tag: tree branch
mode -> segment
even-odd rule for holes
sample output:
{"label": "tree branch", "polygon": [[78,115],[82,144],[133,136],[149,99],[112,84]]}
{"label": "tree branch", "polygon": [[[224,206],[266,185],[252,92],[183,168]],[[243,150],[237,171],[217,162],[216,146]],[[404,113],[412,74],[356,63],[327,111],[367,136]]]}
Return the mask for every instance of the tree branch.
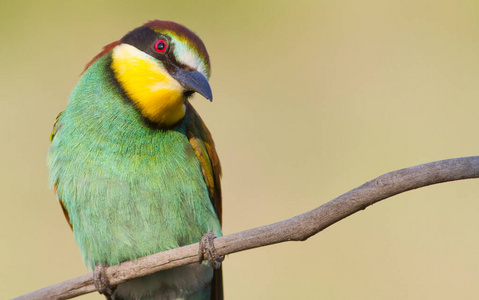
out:
{"label": "tree branch", "polygon": [[[255,248],[287,241],[303,241],[342,219],[379,201],[403,192],[430,185],[445,182],[479,177],[479,156],[474,156],[433,162],[391,172],[376,178],[310,211],[292,218],[276,223],[221,237],[214,240],[214,245],[219,255],[224,255]],[[106,274],[113,286],[131,279],[151,274],[160,271],[192,263],[199,262],[198,252],[199,244],[197,243],[144,257],[134,261],[128,261],[108,268]],[[67,299],[95,291],[91,273],[17,297],[13,300],[34,299]]]}

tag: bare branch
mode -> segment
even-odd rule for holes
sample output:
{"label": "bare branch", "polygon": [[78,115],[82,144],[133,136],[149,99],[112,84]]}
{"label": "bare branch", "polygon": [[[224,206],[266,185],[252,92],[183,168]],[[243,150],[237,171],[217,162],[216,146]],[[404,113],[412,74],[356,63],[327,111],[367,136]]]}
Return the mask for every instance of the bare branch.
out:
{"label": "bare branch", "polygon": [[[403,192],[430,185],[445,182],[479,177],[479,156],[474,156],[433,162],[387,173],[356,188],[328,202],[313,210],[289,219],[276,223],[221,237],[214,240],[214,244],[218,254],[223,255],[287,241],[303,241],[342,219],[379,201]],[[108,268],[106,274],[113,286],[131,279],[199,261],[198,252],[199,244],[197,243],[141,258],[135,261],[128,261]],[[35,291],[14,299],[66,299],[95,291],[91,273],[85,275]]]}

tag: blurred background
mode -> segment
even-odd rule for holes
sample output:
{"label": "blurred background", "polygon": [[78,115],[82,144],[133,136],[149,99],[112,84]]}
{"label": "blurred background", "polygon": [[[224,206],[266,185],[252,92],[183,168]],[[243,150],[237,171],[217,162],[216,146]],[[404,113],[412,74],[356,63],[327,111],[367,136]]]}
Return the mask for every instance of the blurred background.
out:
{"label": "blurred background", "polygon": [[[174,20],[194,30],[204,41],[210,54],[213,70],[211,81],[215,100],[212,104],[198,96],[192,101],[212,132],[223,164],[224,235],[282,220],[312,209],[361,184],[389,171],[437,160],[479,154],[478,122],[479,100],[479,1],[372,1],[161,1],[71,1],[0,1],[0,189],[0,299],[10,298],[86,273],[80,253],[53,193],[47,186],[48,173],[45,160],[51,128],[57,114],[65,108],[68,97],[86,63],[106,45],[150,19]],[[468,180],[437,185],[405,193],[379,203],[344,220],[304,242],[286,243],[229,255],[224,262],[225,299],[476,299],[479,294],[479,180]],[[90,294],[79,299],[104,299],[97,294]]]}

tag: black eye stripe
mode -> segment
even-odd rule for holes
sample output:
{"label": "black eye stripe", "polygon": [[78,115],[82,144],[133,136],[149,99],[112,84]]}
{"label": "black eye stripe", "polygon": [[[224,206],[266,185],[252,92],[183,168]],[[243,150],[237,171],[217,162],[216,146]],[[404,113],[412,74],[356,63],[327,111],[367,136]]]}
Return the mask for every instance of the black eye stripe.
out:
{"label": "black eye stripe", "polygon": [[[125,43],[131,45],[162,62],[166,69],[170,72],[174,72],[175,69],[179,67],[185,67],[177,61],[175,56],[173,52],[175,45],[171,41],[169,35],[159,34],[149,28],[144,27],[140,27],[132,31],[122,38],[121,43]],[[165,43],[166,47],[162,49],[162,46],[160,45],[159,49],[155,49],[155,47],[162,39]]]}

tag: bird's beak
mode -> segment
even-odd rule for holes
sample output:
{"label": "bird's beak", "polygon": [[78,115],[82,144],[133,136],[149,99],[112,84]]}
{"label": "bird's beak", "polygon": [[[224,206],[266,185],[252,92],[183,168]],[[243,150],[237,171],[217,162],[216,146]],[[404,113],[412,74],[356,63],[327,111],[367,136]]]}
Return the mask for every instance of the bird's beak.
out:
{"label": "bird's beak", "polygon": [[188,91],[196,92],[200,94],[210,101],[213,99],[211,88],[208,81],[204,75],[197,71],[190,71],[180,68],[178,68],[170,75],[174,78]]}

